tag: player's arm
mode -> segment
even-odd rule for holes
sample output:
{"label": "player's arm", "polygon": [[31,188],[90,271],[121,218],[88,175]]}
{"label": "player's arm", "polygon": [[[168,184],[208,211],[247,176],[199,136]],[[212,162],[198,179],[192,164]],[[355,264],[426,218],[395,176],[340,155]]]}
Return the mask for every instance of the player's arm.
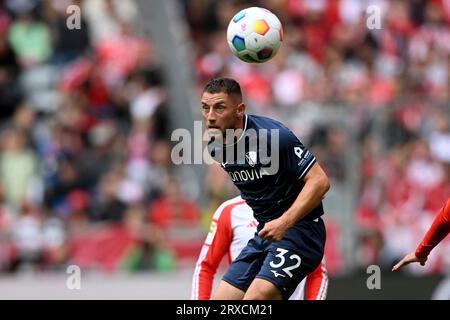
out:
{"label": "player's arm", "polygon": [[264,228],[259,232],[259,236],[264,239],[270,241],[280,241],[289,228],[290,228],[303,218],[313,209],[318,205],[330,187],[330,184],[327,175],[316,161],[304,177],[304,186],[296,199],[289,209],[280,217],[265,224]]}
{"label": "player's arm", "polygon": [[434,220],[432,225],[422,241],[416,249],[415,254],[419,259],[427,257],[430,253],[433,248],[437,245],[447,236],[450,231],[450,197],[441,209],[439,213]]}
{"label": "player's arm", "polygon": [[283,221],[289,228],[303,218],[318,205],[323,198],[330,187],[330,184],[327,176],[319,164],[316,162],[305,176],[304,179],[304,187],[293,204],[281,217]]}
{"label": "player's arm", "polygon": [[[208,235],[202,247],[198,261],[197,261],[192,283],[191,300],[206,300],[210,299],[215,274],[222,259],[228,252],[232,239],[232,230],[230,218],[230,215],[222,212],[217,220],[213,218]],[[220,207],[218,210],[222,210]]]}
{"label": "player's arm", "polygon": [[393,267],[392,271],[397,270],[404,266],[413,262],[420,262],[421,265],[425,265],[425,263],[432,249],[437,245],[447,236],[450,231],[450,197],[441,209],[439,213],[434,220],[430,228],[424,237],[422,241],[418,246],[415,251],[410,253],[407,255]]}

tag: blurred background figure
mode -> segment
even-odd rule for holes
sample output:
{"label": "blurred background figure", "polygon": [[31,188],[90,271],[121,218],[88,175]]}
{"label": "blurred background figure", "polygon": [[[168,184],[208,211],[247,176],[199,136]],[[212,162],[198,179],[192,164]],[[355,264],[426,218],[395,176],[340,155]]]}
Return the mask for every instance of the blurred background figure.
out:
{"label": "blurred background figure", "polygon": [[156,227],[160,229],[164,237],[165,242],[174,250],[180,264],[187,266],[192,263],[192,259],[197,258],[191,254],[200,250],[204,236],[204,229],[202,229],[200,212],[196,203],[189,199],[182,193],[179,180],[175,177],[169,176],[166,181],[163,194],[155,200],[149,209],[148,216],[149,221]]}

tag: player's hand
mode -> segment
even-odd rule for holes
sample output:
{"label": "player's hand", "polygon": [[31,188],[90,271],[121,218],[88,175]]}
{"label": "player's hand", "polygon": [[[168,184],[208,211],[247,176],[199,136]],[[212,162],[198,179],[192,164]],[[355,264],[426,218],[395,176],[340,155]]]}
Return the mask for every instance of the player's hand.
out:
{"label": "player's hand", "polygon": [[394,271],[398,270],[404,266],[414,262],[418,262],[423,266],[424,266],[427,260],[427,257],[423,258],[420,258],[416,257],[415,252],[412,252],[408,254],[392,268],[392,271]]}
{"label": "player's hand", "polygon": [[287,231],[288,227],[284,221],[279,218],[265,223],[264,228],[259,231],[258,236],[259,236],[263,239],[272,242],[276,242],[282,240],[282,239]]}

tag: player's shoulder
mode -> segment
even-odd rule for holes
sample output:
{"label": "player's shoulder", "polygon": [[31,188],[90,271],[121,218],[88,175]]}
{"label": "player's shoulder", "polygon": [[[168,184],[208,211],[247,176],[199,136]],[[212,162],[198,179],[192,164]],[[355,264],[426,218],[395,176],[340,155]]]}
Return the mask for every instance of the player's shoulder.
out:
{"label": "player's shoulder", "polygon": [[256,129],[270,129],[289,130],[286,125],[285,125],[281,122],[272,118],[267,117],[258,115],[252,115],[247,115],[250,126],[249,127]]}
{"label": "player's shoulder", "polygon": [[291,130],[285,124],[278,120],[270,118],[264,116],[254,115],[249,115],[248,118],[250,123],[249,128],[258,129],[265,129],[269,130],[276,129],[279,131],[280,137],[291,137],[295,136]]}
{"label": "player's shoulder", "polygon": [[251,128],[255,130],[259,130],[263,129],[268,130],[267,135],[273,137],[274,131],[275,129],[278,136],[279,142],[280,145],[291,144],[292,142],[296,142],[297,138],[293,132],[283,123],[277,120],[263,116],[255,115],[249,115],[248,118],[249,124],[248,128]]}
{"label": "player's shoulder", "polygon": [[225,214],[230,214],[232,209],[237,206],[241,204],[246,203],[245,202],[241,197],[240,195],[225,201],[218,207],[213,216],[213,220],[219,220]]}

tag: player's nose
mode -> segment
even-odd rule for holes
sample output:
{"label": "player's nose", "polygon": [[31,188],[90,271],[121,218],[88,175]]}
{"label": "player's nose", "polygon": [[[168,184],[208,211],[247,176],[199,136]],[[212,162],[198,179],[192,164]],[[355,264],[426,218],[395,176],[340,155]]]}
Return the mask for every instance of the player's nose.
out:
{"label": "player's nose", "polygon": [[209,123],[217,121],[216,120],[216,116],[215,112],[211,109],[206,115],[206,118]]}

